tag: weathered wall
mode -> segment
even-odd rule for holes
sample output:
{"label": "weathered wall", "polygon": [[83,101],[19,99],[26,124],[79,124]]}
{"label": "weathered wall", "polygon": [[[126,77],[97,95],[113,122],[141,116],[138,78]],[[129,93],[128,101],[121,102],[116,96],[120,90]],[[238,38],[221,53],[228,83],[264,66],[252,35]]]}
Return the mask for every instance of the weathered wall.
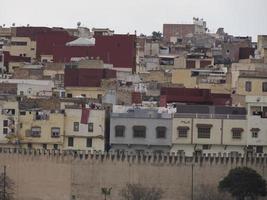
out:
{"label": "weathered wall", "polygon": [[153,186],[160,187],[164,192],[164,200],[187,200],[191,199],[192,179],[193,174],[193,192],[201,184],[217,185],[219,180],[225,176],[231,168],[238,166],[248,166],[254,168],[267,179],[267,172],[266,168],[267,162],[267,157],[263,158],[228,158],[224,157],[212,158],[194,158],[162,156],[143,156],[101,155],[92,154],[76,156],[65,153],[53,155],[53,152],[39,155],[39,153],[10,153],[1,149],[0,152],[0,166],[7,165],[7,175],[15,181],[16,185],[15,189],[16,199],[26,200],[70,200],[73,196],[77,200],[86,200],[90,199],[97,200],[102,200],[101,191],[101,187],[112,187],[111,197],[107,199],[119,200],[119,192],[126,183],[140,183],[149,186]]}

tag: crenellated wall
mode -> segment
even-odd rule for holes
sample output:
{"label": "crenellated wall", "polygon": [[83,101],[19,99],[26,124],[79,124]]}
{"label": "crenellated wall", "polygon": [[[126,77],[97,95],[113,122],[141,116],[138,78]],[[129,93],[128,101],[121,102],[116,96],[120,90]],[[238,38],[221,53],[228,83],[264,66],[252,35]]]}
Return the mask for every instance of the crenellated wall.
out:
{"label": "crenellated wall", "polygon": [[107,199],[119,200],[119,192],[126,183],[140,183],[147,186],[151,186],[160,187],[164,192],[164,200],[172,200],[177,199],[186,200],[191,198],[191,193],[192,189],[196,194],[196,188],[202,184],[211,186],[215,189],[219,181],[227,174],[229,170],[238,166],[246,166],[254,168],[267,179],[267,156],[263,157],[227,157],[223,156],[219,157],[190,157],[170,155],[142,155],[106,153],[93,153],[82,151],[77,152],[65,151],[13,149],[4,148],[0,148],[0,171],[3,172],[3,166],[7,165],[7,174],[15,183],[15,198],[21,200],[69,200],[75,197],[76,200],[102,200],[101,187],[112,187],[111,197]]}

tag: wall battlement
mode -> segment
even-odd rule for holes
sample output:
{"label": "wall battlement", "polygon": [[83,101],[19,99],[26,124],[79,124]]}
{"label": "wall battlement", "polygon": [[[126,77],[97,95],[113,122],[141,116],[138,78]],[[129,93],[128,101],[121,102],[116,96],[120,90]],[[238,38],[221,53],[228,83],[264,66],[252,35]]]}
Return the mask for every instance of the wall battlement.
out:
{"label": "wall battlement", "polygon": [[234,164],[242,166],[253,165],[262,165],[267,166],[267,154],[259,155],[250,155],[246,156],[238,155],[225,154],[213,155],[193,155],[192,157],[188,157],[183,154],[182,155],[168,154],[145,154],[123,153],[118,153],[113,151],[107,152],[82,151],[78,150],[73,151],[71,150],[57,150],[35,149],[9,148],[0,148],[0,155],[4,155],[5,157],[17,155],[19,159],[26,159],[31,158],[31,160],[42,158],[46,158],[51,160],[55,160],[65,162],[85,161],[92,162],[98,162],[102,163],[109,162],[125,162],[135,164],[145,164],[178,165],[183,164],[188,165],[192,164],[197,165],[208,164],[212,165],[229,164]]}
{"label": "wall battlement", "polygon": [[229,170],[239,166],[247,166],[254,169],[267,180],[267,156],[247,156],[224,154],[215,156],[210,154],[205,156],[195,155],[188,157],[184,155],[164,154],[140,154],[109,152],[100,152],[60,150],[28,149],[14,148],[0,148],[0,173],[3,172],[3,166],[6,166],[7,175],[15,182],[15,199],[26,200],[56,200],[60,199],[65,200],[73,199],[74,195],[76,200],[85,200],[89,199],[102,200],[101,188],[106,187],[112,187],[112,191],[110,199],[120,199],[120,190],[128,183],[139,183],[148,187],[160,187],[164,192],[163,200],[171,200],[176,199],[187,200],[191,199],[192,191],[196,196],[198,186],[205,185],[216,190],[219,181],[229,173]]}

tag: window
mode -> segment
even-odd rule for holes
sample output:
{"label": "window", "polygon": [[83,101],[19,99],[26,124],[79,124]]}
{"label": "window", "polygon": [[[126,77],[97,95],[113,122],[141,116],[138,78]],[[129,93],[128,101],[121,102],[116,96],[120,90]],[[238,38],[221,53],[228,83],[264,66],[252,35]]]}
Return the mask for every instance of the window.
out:
{"label": "window", "polygon": [[115,126],[115,137],[124,137],[125,127],[125,126],[124,126],[119,125]]}
{"label": "window", "polygon": [[251,113],[250,111],[251,115],[262,115],[261,108],[260,106],[251,106],[250,109]]}
{"label": "window", "polygon": [[166,138],[166,127],[158,126],[160,127],[156,127],[156,138]]}
{"label": "window", "polygon": [[54,144],[53,147],[53,149],[57,150],[58,148],[58,144]]}
{"label": "window", "polygon": [[263,107],[262,116],[262,118],[267,118],[267,107]]}
{"label": "window", "polygon": [[19,41],[12,41],[11,44],[13,46],[27,46],[27,42]]}
{"label": "window", "polygon": [[56,138],[60,137],[60,128],[54,127],[52,128],[51,129],[51,137]]}
{"label": "window", "polygon": [[198,132],[198,138],[210,138],[210,130],[212,126],[213,125],[207,124],[197,124]]}
{"label": "window", "polygon": [[243,130],[242,128],[232,128],[232,139],[241,139],[241,137]]}
{"label": "window", "polygon": [[8,134],[8,128],[3,128],[3,134]]}
{"label": "window", "polygon": [[41,127],[32,127],[31,130],[31,137],[40,137],[41,135]]}
{"label": "window", "polygon": [[92,138],[87,138],[86,143],[86,147],[92,147]]}
{"label": "window", "polygon": [[81,96],[85,98],[86,96],[86,94],[81,94]]}
{"label": "window", "polygon": [[32,144],[30,143],[27,144],[27,145],[30,150],[32,148]]}
{"label": "window", "polygon": [[267,82],[263,82],[262,85],[262,90],[263,92],[267,92]]}
{"label": "window", "polygon": [[180,138],[186,138],[187,137],[187,133],[189,129],[189,127],[185,126],[179,126],[178,128],[177,126],[178,136]]}
{"label": "window", "polygon": [[208,150],[211,149],[211,145],[202,145],[202,149],[204,150]]}
{"label": "window", "polygon": [[20,115],[26,115],[26,111],[20,111]]}
{"label": "window", "polygon": [[9,115],[7,116],[14,115],[15,115],[15,109],[3,109],[2,112],[3,115]]}
{"label": "window", "polygon": [[73,125],[73,131],[77,131],[75,132],[79,131],[79,122],[74,122]]}
{"label": "window", "polygon": [[258,132],[261,130],[258,128],[253,128],[251,129],[252,137],[253,138],[258,138]]}
{"label": "window", "polygon": [[256,146],[256,153],[263,153],[263,146]]}
{"label": "window", "polygon": [[68,145],[69,147],[73,147],[74,143],[74,138],[72,137],[68,137]]}
{"label": "window", "polygon": [[146,136],[146,127],[144,126],[133,126],[133,137],[136,138],[145,138]]}
{"label": "window", "polygon": [[245,91],[247,92],[251,92],[252,85],[251,81],[246,81],[245,84]]}
{"label": "window", "polygon": [[72,98],[72,94],[71,93],[67,93],[67,98]]}
{"label": "window", "polygon": [[8,127],[8,120],[3,120],[3,127]]}
{"label": "window", "polygon": [[42,147],[43,145],[43,149],[47,149],[47,144],[43,144]]}
{"label": "window", "polygon": [[93,132],[93,123],[88,123],[88,132]]}

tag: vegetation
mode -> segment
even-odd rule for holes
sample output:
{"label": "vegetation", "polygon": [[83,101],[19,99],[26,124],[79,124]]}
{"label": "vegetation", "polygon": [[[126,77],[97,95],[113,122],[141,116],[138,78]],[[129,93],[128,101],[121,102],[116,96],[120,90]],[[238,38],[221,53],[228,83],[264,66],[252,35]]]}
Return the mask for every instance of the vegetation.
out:
{"label": "vegetation", "polygon": [[111,194],[111,192],[112,188],[107,188],[103,187],[102,189],[101,187],[101,191],[104,196],[104,199],[106,200],[107,196],[110,196]]}
{"label": "vegetation", "polygon": [[163,192],[161,189],[153,187],[151,188],[145,187],[140,184],[128,184],[125,186],[126,187],[122,189],[120,194],[123,200],[160,200],[162,197]]}
{"label": "vegetation", "polygon": [[258,196],[266,196],[266,182],[255,170],[245,167],[239,167],[234,169],[230,170],[229,174],[221,181],[219,183],[219,188],[220,190],[229,192],[230,194],[238,200],[242,200],[249,199],[253,200],[257,199]]}
{"label": "vegetation", "polygon": [[156,32],[158,31],[153,31],[152,34],[152,39],[155,40],[160,40],[162,37],[162,33],[160,31]]}
{"label": "vegetation", "polygon": [[220,191],[215,187],[217,186],[209,185],[200,185],[196,187],[194,191],[194,200],[231,200],[233,199],[230,194]]}
{"label": "vegetation", "polygon": [[0,174],[0,200],[13,200],[14,198],[13,199],[14,191],[13,193],[14,188],[14,184],[15,185],[13,181],[7,176],[6,176],[5,172],[4,172]]}

